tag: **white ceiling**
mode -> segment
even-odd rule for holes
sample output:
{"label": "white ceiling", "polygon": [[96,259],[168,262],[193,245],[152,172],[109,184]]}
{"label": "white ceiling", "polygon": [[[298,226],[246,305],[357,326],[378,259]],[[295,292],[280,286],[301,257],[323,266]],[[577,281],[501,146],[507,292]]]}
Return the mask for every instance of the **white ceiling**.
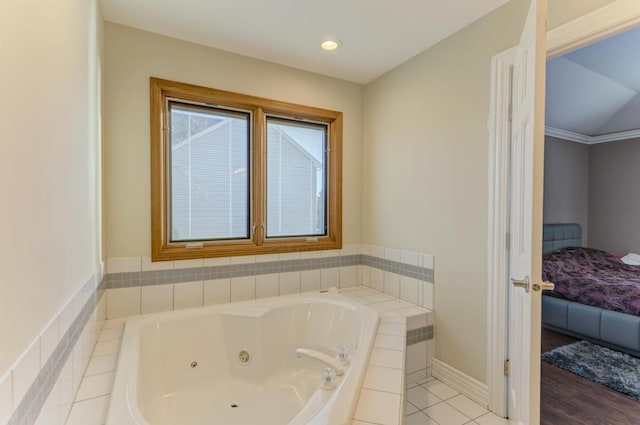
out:
{"label": "white ceiling", "polygon": [[[327,0],[321,1],[301,0],[100,0],[101,8],[105,20],[305,70],[364,84],[371,81],[507,2],[509,0]],[[332,53],[322,51],[318,45],[327,36],[338,38],[343,44],[342,48]]]}
{"label": "white ceiling", "polygon": [[546,126],[595,138],[615,133],[632,131],[640,129],[640,27],[551,60],[547,63]]}

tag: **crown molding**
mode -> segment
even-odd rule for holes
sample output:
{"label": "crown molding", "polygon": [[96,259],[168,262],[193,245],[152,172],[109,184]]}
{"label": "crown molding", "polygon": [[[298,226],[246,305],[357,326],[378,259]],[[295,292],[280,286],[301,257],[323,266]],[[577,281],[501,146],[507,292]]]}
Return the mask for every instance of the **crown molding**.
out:
{"label": "crown molding", "polygon": [[592,144],[591,138],[593,137],[573,132],[549,126],[545,126],[545,135],[558,138],[565,140],[571,141],[584,144]]}
{"label": "crown molding", "polygon": [[618,141],[631,139],[636,138],[640,138],[640,129],[635,129],[633,130],[606,134],[598,136],[593,137],[591,144],[596,144],[614,142]]}
{"label": "crown molding", "polygon": [[545,126],[545,135],[561,139],[589,145],[614,142],[636,138],[640,138],[640,129],[637,129],[628,131],[611,133],[597,136],[590,136],[565,130],[549,126]]}

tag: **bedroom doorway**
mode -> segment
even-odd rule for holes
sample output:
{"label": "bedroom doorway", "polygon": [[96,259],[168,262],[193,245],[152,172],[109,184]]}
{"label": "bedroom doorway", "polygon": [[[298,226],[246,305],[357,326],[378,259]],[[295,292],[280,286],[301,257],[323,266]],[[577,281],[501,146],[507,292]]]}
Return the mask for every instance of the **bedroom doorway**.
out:
{"label": "bedroom doorway", "polygon": [[544,224],[543,261],[543,278],[556,283],[556,291],[542,297],[541,424],[571,424],[597,423],[634,424],[640,415],[640,393],[635,388],[640,352],[640,310],[633,305],[640,295],[640,268],[626,265],[620,257],[628,253],[640,252],[640,229],[629,225],[625,215],[640,216],[640,193],[626,181],[640,181],[640,54],[640,28],[635,27],[551,59],[547,62]]}
{"label": "bedroom doorway", "polygon": [[[508,181],[509,148],[511,141],[511,130],[509,125],[512,69],[516,56],[513,48],[494,57],[492,61],[492,95],[489,121],[490,143],[488,270],[488,332],[487,377],[489,391],[488,404],[491,411],[506,417],[510,414],[507,409],[509,396],[507,375],[510,371],[507,362],[508,322],[510,277],[508,273],[509,257],[509,230],[508,207],[510,199]],[[582,17],[563,25],[547,33],[547,57],[552,58],[633,27],[640,23],[640,2],[619,0]],[[542,245],[542,209],[533,212],[529,225],[537,220],[540,224],[537,235],[531,237],[540,239],[531,246]],[[543,171],[543,160],[536,160],[532,154],[523,165],[532,167],[539,177]],[[520,423],[534,425],[540,421],[533,402],[527,419],[518,418]],[[531,253],[532,265],[537,264],[537,282],[541,284],[540,275],[541,250]],[[530,358],[532,368],[541,367],[538,355]],[[540,317],[532,317],[532,329],[540,329]],[[530,377],[533,387],[539,383],[539,376],[534,373]],[[523,347],[533,353],[541,347]],[[530,276],[535,282],[536,274]]]}

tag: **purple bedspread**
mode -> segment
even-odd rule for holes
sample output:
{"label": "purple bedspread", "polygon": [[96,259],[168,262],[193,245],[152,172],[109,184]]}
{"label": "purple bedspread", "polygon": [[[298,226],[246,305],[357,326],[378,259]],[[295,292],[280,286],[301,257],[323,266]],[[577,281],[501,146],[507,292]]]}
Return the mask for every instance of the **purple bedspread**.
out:
{"label": "purple bedspread", "polygon": [[543,256],[543,280],[555,283],[555,291],[550,291],[544,294],[604,309],[640,316],[640,266],[632,266],[624,264],[621,260],[609,252],[587,248],[564,248]]}

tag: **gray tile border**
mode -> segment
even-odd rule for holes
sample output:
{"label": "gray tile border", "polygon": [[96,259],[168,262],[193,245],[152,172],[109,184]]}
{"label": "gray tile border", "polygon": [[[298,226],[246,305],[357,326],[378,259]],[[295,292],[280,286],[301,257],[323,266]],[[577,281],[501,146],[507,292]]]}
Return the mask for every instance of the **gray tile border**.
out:
{"label": "gray tile border", "polygon": [[105,275],[107,289],[169,284],[205,280],[224,279],[256,275],[345,267],[363,265],[423,281],[433,282],[433,270],[426,268],[366,255],[353,255],[304,259],[227,265],[155,271],[116,273]]}
{"label": "gray tile border", "polygon": [[433,269],[408,264],[399,262],[366,255],[362,255],[362,264],[367,266],[376,268],[385,271],[416,279],[433,283]]}
{"label": "gray tile border", "polygon": [[[41,410],[56,382],[61,372],[72,353],[77,341],[81,335],[100,299],[103,295],[106,288],[106,282],[104,278],[96,289],[92,292],[82,309],[75,318],[65,335],[61,337],[59,342],[14,411],[7,425],[33,425],[36,421]],[[94,284],[94,277],[88,280],[79,292],[89,290]]]}
{"label": "gray tile border", "polygon": [[406,338],[406,345],[409,346],[425,341],[432,340],[433,338],[433,325],[423,327],[407,331]]}

